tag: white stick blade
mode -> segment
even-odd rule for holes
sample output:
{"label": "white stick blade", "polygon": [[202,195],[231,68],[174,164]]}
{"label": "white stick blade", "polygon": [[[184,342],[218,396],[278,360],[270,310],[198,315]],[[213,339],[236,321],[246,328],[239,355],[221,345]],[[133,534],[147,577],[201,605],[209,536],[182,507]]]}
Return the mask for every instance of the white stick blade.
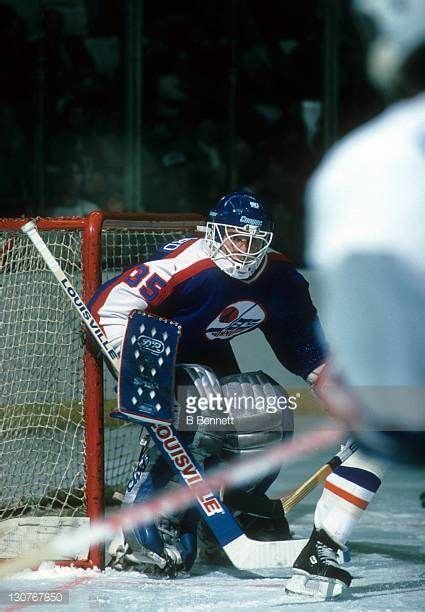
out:
{"label": "white stick blade", "polygon": [[228,544],[224,546],[224,550],[235,567],[243,570],[280,568],[291,567],[303,548],[307,543],[307,539],[303,539],[283,541],[276,541],[266,542],[249,539],[246,535],[242,535]]}

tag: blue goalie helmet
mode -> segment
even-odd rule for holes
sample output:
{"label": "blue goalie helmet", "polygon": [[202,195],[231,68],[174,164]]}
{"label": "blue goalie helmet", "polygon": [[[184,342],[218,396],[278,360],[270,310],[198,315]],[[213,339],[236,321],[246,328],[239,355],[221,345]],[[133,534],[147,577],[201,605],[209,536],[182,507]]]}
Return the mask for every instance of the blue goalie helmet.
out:
{"label": "blue goalie helmet", "polygon": [[265,258],[266,252],[273,238],[273,223],[266,211],[263,203],[253,194],[245,192],[233,192],[222,197],[210,212],[206,228],[206,235],[205,239],[208,252],[213,261],[227,274],[235,278],[242,280],[250,278],[258,269]]}

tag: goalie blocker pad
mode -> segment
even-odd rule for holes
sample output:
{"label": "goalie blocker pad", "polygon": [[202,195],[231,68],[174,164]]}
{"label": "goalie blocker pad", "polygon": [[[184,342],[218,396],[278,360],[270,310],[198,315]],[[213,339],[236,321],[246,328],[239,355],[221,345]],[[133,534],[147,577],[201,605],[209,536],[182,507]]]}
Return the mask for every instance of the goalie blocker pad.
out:
{"label": "goalie blocker pad", "polygon": [[118,382],[118,408],[111,416],[140,423],[158,423],[171,422],[173,418],[174,392],[174,374],[177,349],[181,328],[176,322],[139,311],[133,311],[129,317],[122,346],[120,368]]}

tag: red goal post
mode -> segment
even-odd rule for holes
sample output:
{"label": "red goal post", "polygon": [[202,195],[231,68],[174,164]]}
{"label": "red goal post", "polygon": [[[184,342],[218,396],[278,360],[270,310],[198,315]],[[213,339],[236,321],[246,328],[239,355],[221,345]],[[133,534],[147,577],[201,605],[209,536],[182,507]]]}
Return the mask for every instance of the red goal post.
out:
{"label": "red goal post", "polygon": [[[137,434],[133,425],[121,425],[107,416],[114,400],[110,388],[105,402],[102,362],[88,349],[80,321],[63,295],[60,287],[27,237],[19,230],[29,219],[0,219],[0,267],[3,287],[1,339],[0,346],[4,390],[0,404],[0,469],[3,481],[0,493],[0,559],[18,556],[25,550],[62,529],[96,519],[103,515],[105,506],[104,479],[108,489],[125,485],[133,462],[137,457]],[[194,234],[203,217],[197,214],[115,213],[93,212],[86,217],[36,218],[37,227],[61,266],[86,301],[101,283],[131,265],[148,260],[160,245]],[[103,566],[103,551],[100,546],[79,553],[78,558],[56,561],[72,563],[81,566]]]}

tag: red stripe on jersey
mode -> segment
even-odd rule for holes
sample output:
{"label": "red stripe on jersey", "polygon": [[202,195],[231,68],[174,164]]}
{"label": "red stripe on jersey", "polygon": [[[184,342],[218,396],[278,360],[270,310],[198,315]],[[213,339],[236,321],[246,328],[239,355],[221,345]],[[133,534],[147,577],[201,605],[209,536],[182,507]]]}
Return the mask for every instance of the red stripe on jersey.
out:
{"label": "red stripe on jersey", "polygon": [[174,249],[169,253],[162,258],[164,259],[173,258],[177,256],[198,240],[200,239],[198,238],[192,238],[185,242],[181,245],[175,249]]}
{"label": "red stripe on jersey", "polygon": [[[172,276],[170,280],[160,290],[158,296],[148,303],[146,310],[152,312],[152,307],[160,304],[169,296],[176,286],[202,271],[210,268],[214,268],[216,264],[209,258],[205,258],[191,265]],[[141,264],[137,264],[124,272],[119,276],[97,297],[91,307],[91,311],[97,322],[99,317],[98,312],[104,304],[110,293],[122,280],[134,268]],[[190,246],[199,239],[195,238],[189,241],[162,259],[173,258]],[[154,262],[145,262],[148,265]],[[162,260],[156,260],[159,262]]]}
{"label": "red stripe on jersey", "polygon": [[150,303],[151,307],[161,304],[171,293],[177,285],[205,270],[216,267],[216,264],[209,258],[205,258],[191,265],[177,273],[171,278],[167,285],[162,288],[158,296]]}
{"label": "red stripe on jersey", "polygon": [[99,324],[99,316],[98,312],[104,304],[108,297],[111,291],[122,281],[122,277],[129,271],[127,270],[117,277],[113,283],[112,281],[105,290],[101,292],[94,302],[91,305],[90,312]]}
{"label": "red stripe on jersey", "polygon": [[[122,278],[132,270],[132,268],[136,268],[140,264],[136,264],[130,268],[126,270],[120,275],[116,278],[115,282],[111,283],[104,292],[99,295],[94,302],[91,307],[91,313],[98,322],[98,312],[104,304],[109,294],[122,280]],[[173,258],[182,252],[194,243],[199,238],[193,238],[184,243],[174,250],[163,257],[163,259]]]}
{"label": "red stripe on jersey", "polygon": [[325,481],[325,488],[329,490],[338,496],[349,502],[354,505],[364,510],[368,506],[368,502],[367,502],[360,498],[346,491],[330,482]]}

